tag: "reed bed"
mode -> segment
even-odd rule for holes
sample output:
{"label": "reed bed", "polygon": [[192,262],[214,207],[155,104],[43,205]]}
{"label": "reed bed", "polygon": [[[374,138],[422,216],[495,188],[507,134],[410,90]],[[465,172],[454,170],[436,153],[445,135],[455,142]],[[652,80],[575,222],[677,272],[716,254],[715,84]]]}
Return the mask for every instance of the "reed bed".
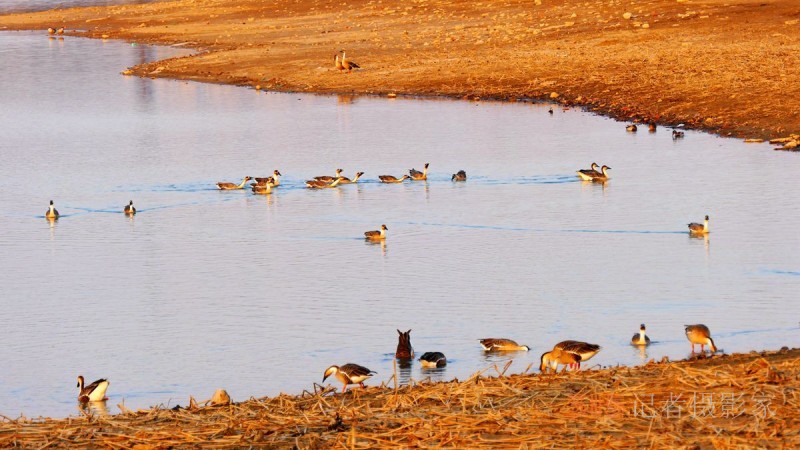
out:
{"label": "reed bed", "polygon": [[0,447],[46,448],[89,447],[150,449],[197,447],[207,448],[254,447],[314,449],[321,448],[434,447],[473,448],[626,448],[663,447],[716,448],[747,447],[800,448],[800,348],[775,352],[713,357],[677,362],[651,362],[640,367],[617,367],[546,375],[534,374],[535,368],[527,367],[523,373],[507,374],[514,368],[493,366],[463,381],[431,383],[423,381],[400,387],[391,378],[379,387],[355,388],[342,395],[335,387],[314,385],[314,389],[295,396],[282,395],[217,406],[200,406],[191,399],[189,407],[130,411],[120,404],[121,414],[54,419],[3,418],[0,422]]}

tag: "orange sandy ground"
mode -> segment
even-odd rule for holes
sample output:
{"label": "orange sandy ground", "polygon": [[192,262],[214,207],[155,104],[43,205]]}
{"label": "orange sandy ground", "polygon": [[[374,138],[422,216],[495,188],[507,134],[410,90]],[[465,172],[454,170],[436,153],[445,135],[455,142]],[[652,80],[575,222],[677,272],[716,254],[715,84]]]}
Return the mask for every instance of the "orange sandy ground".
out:
{"label": "orange sandy ground", "polygon": [[[795,0],[606,0],[574,1],[562,0],[450,1],[412,0],[405,2],[374,0],[178,0],[158,3],[70,9],[0,16],[0,29],[42,29],[66,25],[69,34],[165,44],[181,44],[201,50],[199,55],[144,64],[133,69],[134,74],[256,86],[262,89],[310,92],[428,95],[506,99],[554,99],[626,120],[648,121],[703,129],[726,135],[755,138],[777,137],[800,131],[800,4]],[[333,54],[342,49],[364,69],[346,75],[334,69]]]}

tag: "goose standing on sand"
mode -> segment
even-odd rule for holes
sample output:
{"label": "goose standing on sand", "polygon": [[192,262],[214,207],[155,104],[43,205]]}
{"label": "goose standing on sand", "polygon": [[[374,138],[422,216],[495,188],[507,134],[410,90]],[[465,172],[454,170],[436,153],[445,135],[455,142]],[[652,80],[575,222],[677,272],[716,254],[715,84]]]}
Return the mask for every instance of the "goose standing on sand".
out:
{"label": "goose standing on sand", "polygon": [[343,383],[343,394],[346,390],[348,384],[359,384],[362,388],[366,388],[362,382],[371,377],[375,372],[357,364],[349,363],[342,366],[332,365],[324,372],[323,383],[329,376],[334,375],[337,379]]}
{"label": "goose standing on sand", "polygon": [[123,210],[124,214],[129,215],[135,215],[136,213],[136,209],[133,205],[133,201],[131,200],[130,200],[128,205],[125,206]]}
{"label": "goose standing on sand", "polygon": [[581,358],[579,354],[564,351],[555,347],[553,350],[543,353],[540,358],[540,371],[544,373],[549,369],[556,373],[559,365],[563,365],[566,372],[567,367],[572,368],[580,364]]}
{"label": "goose standing on sand", "polygon": [[481,345],[485,351],[529,351],[530,347],[526,345],[520,345],[514,340],[503,338],[485,338],[480,340]]}
{"label": "goose standing on sand", "polygon": [[340,178],[343,171],[343,169],[336,169],[335,172],[335,176],[318,176],[314,177],[315,180],[322,181],[329,183],[332,182],[338,178]]}
{"label": "goose standing on sand", "polygon": [[570,367],[579,369],[582,361],[588,361],[600,351],[601,347],[598,345],[580,341],[570,340],[566,340],[561,342],[560,342],[554,346],[554,350],[560,350],[564,352],[571,353],[578,355],[581,358]]}
{"label": "goose standing on sand", "polygon": [[359,179],[363,174],[364,176],[364,172],[357,172],[355,176],[352,180],[350,178],[346,177],[341,177],[340,184],[348,184],[357,183]]}
{"label": "goose standing on sand", "polygon": [[601,176],[603,173],[597,170],[600,166],[595,162],[593,162],[590,169],[581,169],[576,172],[581,179],[585,181],[591,181],[594,177]]}
{"label": "goose standing on sand", "polygon": [[651,341],[649,337],[646,335],[646,331],[645,324],[641,324],[639,333],[634,334],[631,340],[631,345],[641,346],[645,346],[650,345]]}
{"label": "goose standing on sand", "polygon": [[595,182],[604,182],[609,180],[610,178],[607,173],[607,169],[608,170],[612,169],[604,164],[600,169],[601,169],[599,173],[596,174],[591,176],[590,181]]}
{"label": "goose standing on sand", "polygon": [[423,171],[421,172],[413,168],[409,170],[409,174],[412,180],[420,181],[425,180],[427,180],[427,173],[429,165],[429,163],[425,163]]}
{"label": "goose standing on sand", "polygon": [[58,219],[60,215],[58,211],[54,208],[54,203],[51,199],[50,202],[49,207],[45,214],[45,217],[49,219]]}
{"label": "goose standing on sand", "polygon": [[409,178],[411,178],[407,175],[403,175],[403,177],[402,178],[398,178],[391,175],[379,175],[379,178],[382,183],[401,183],[405,180]]}
{"label": "goose standing on sand", "polygon": [[343,66],[338,53],[336,53],[334,58],[335,64],[336,69],[340,71],[340,72],[344,70],[344,66]]}
{"label": "goose standing on sand", "polygon": [[414,352],[410,342],[410,335],[411,329],[405,332],[402,332],[398,329],[397,331],[399,335],[398,340],[398,344],[396,350],[395,359],[412,359],[414,356]]}
{"label": "goose standing on sand", "polygon": [[467,180],[467,176],[465,171],[460,169],[457,173],[452,175],[451,180],[452,181],[460,182],[464,182]]}
{"label": "goose standing on sand", "polygon": [[106,391],[110,383],[107,379],[99,379],[84,387],[84,377],[80,374],[77,379],[78,381],[77,387],[79,388],[78,400],[83,403],[91,401],[99,401],[108,400],[105,396]]}
{"label": "goose standing on sand", "polygon": [[355,68],[359,69],[361,68],[358,64],[353,61],[347,59],[346,57],[345,50],[341,50],[342,55],[341,62],[343,69],[347,70],[348,73],[352,71],[352,69],[356,69]]}
{"label": "goose standing on sand", "polygon": [[273,171],[273,176],[264,178],[260,177],[254,178],[256,184],[261,185],[268,183],[275,187],[280,185],[280,178],[282,175],[277,169]]}
{"label": "goose standing on sand", "polygon": [[697,235],[703,235],[709,233],[709,217],[707,214],[704,219],[704,223],[702,224],[696,223],[692,223],[688,224],[690,234]]}
{"label": "goose standing on sand", "polygon": [[708,327],[702,324],[695,324],[693,325],[685,325],[685,333],[692,346],[692,353],[694,353],[694,348],[695,344],[699,344],[701,347],[701,353],[704,353],[704,346],[708,345],[712,353],[716,353],[717,349],[710,335],[710,331]]}
{"label": "goose standing on sand", "polygon": [[365,238],[371,240],[382,240],[386,238],[386,231],[388,230],[387,226],[383,223],[380,230],[376,230],[368,231],[364,233]]}
{"label": "goose standing on sand", "polygon": [[216,185],[219,190],[233,190],[244,189],[245,183],[253,178],[249,176],[245,176],[243,180],[240,184],[229,182],[217,182]]}
{"label": "goose standing on sand", "polygon": [[444,367],[447,363],[446,358],[444,354],[440,352],[425,352],[419,359],[420,362],[423,368],[439,368]]}

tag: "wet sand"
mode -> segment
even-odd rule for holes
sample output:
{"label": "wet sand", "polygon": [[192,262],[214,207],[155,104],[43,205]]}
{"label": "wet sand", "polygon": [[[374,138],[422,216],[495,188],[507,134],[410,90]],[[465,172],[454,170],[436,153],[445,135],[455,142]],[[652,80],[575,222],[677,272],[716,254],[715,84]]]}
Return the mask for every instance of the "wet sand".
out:
{"label": "wet sand", "polygon": [[[131,74],[243,85],[283,91],[441,96],[513,100],[553,100],[568,105],[577,105],[627,121],[653,121],[667,125],[683,124],[725,135],[753,138],[772,138],[800,132],[800,74],[795,68],[800,66],[800,6],[793,0],[678,0],[569,2],[565,0],[486,2],[416,0],[406,3],[358,0],[347,2],[314,1],[184,0],[151,4],[82,8],[0,16],[0,29],[43,29],[65,25],[67,34],[192,47],[202,52],[195,56],[150,63],[132,68]],[[363,69],[341,74],[333,65],[333,55],[342,49]]]}

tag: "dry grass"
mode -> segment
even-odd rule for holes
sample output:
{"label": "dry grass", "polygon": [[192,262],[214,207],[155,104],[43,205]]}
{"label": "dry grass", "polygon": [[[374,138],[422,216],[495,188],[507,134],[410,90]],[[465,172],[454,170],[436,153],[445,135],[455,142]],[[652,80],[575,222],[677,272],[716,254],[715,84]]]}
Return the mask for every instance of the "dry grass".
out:
{"label": "dry grass", "polygon": [[385,386],[350,390],[345,394],[336,393],[334,388],[315,387],[315,392],[250,400],[225,406],[129,412],[113,416],[63,419],[6,419],[0,422],[0,447],[50,448],[54,447],[155,448],[185,447],[224,448],[250,446],[309,449],[322,448],[431,447],[472,448],[670,448],[687,445],[691,448],[800,448],[800,350],[783,350],[779,352],[715,357],[691,361],[652,363],[636,368],[623,367],[546,376],[527,374],[504,375],[509,368],[492,367],[464,381],[428,383],[396,388],[391,379]]}

